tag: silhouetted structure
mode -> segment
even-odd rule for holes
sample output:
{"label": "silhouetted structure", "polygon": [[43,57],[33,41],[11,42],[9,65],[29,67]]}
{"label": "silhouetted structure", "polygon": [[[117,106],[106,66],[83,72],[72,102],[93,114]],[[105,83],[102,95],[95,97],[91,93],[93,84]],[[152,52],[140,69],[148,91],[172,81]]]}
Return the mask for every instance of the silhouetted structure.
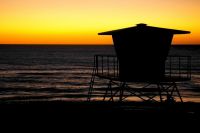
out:
{"label": "silhouetted structure", "polygon": [[176,30],[154,27],[148,26],[145,24],[139,24],[135,27],[132,27],[128,28],[105,32],[101,33],[98,34],[101,35],[112,35],[113,40],[117,56],[119,60],[119,74],[120,80],[129,81],[143,81],[156,80],[154,81],[160,80],[164,78],[165,66],[165,61],[168,55],[172,40],[174,34],[186,34],[190,32],[186,31]]}
{"label": "silhouetted structure", "polygon": [[[123,97],[123,91],[127,89],[127,82],[147,82],[151,84],[156,84],[158,88],[162,88],[162,90],[165,90],[165,84],[167,81],[167,84],[172,83],[166,88],[175,87],[178,94],[182,102],[182,100],[175,83],[177,80],[181,81],[190,79],[190,75],[185,78],[181,78],[179,74],[178,78],[172,75],[170,70],[170,76],[166,76],[166,62],[170,48],[174,33],[175,34],[187,34],[191,32],[185,31],[148,26],[145,24],[138,24],[137,26],[133,27],[116,30],[99,33],[99,35],[112,35],[113,40],[115,49],[117,56],[115,60],[113,56],[103,55],[99,55],[95,56],[95,69],[93,74],[101,78],[108,79],[111,81],[109,82],[119,81],[120,95],[122,101]],[[190,73],[189,63],[189,57],[185,57],[187,61],[187,74]],[[105,74],[105,69],[104,71],[105,64],[104,59],[107,58],[107,66],[106,70],[111,71]],[[101,58],[101,71],[99,74],[99,58]],[[181,64],[180,63],[181,57],[178,57],[179,64],[178,65],[179,73]],[[108,84],[108,88],[112,88],[112,83]],[[114,66],[111,70],[110,66]],[[152,97],[148,97],[148,99],[152,99]],[[167,91],[167,96],[169,97],[168,92]],[[93,84],[93,80],[90,81]],[[161,92],[161,89],[157,90]],[[113,64],[111,65],[111,60]],[[91,87],[92,89],[93,85]]]}

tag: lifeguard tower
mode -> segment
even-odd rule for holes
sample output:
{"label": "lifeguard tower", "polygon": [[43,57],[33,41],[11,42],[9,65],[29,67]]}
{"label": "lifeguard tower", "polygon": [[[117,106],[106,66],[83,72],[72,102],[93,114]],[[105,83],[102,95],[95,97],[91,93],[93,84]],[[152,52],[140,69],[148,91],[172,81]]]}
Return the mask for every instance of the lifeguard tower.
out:
{"label": "lifeguard tower", "polygon": [[137,24],[136,26],[127,28],[110,31],[99,33],[99,35],[112,35],[116,55],[94,55],[94,67],[89,89],[88,96],[88,101],[90,101],[94,93],[95,78],[97,77],[100,79],[108,81],[105,89],[105,93],[103,96],[103,100],[107,100],[112,101],[117,100],[122,101],[128,98],[132,97],[136,97],[142,100],[147,101],[161,101],[159,102],[174,100],[176,96],[182,103],[183,101],[176,83],[179,82],[187,81],[191,79],[191,57],[187,56],[174,56],[168,55],[173,37],[176,34],[188,34],[191,32],[187,31],[169,29],[149,26],[145,24]]}

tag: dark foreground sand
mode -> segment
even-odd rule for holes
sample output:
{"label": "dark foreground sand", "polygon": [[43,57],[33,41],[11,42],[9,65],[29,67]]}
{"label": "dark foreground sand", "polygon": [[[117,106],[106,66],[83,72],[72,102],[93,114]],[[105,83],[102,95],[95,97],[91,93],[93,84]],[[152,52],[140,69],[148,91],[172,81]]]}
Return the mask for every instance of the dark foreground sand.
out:
{"label": "dark foreground sand", "polygon": [[124,102],[120,103],[106,102],[76,102],[54,101],[39,101],[35,102],[27,101],[25,102],[0,102],[0,116],[1,122],[8,125],[19,124],[23,127],[30,126],[33,128],[37,127],[39,125],[43,127],[47,125],[48,130],[56,125],[62,125],[66,130],[71,127],[74,130],[79,130],[79,127],[84,125],[84,132],[92,127],[98,128],[96,130],[107,128],[114,129],[121,128],[125,129],[134,128],[139,128],[138,126],[146,127],[149,126],[154,128],[160,127],[169,129],[174,128],[180,128],[182,129],[186,126],[187,128],[189,124],[196,124],[200,122],[200,103],[182,103],[168,104],[136,102]]}
{"label": "dark foreground sand", "polygon": [[[97,117],[101,114],[101,117],[105,115],[106,117],[109,116],[111,117],[117,115],[120,117],[126,116],[143,118],[143,116],[147,117],[162,116],[164,119],[166,115],[171,115],[175,119],[177,118],[174,116],[180,117],[184,119],[192,120],[199,119],[199,117],[197,117],[200,113],[200,104],[198,103],[176,103],[170,104],[164,103],[140,102],[96,102],[83,102],[49,101],[28,101],[18,102],[12,101],[14,102],[0,102],[0,110],[1,114],[0,115],[30,115],[30,113],[36,114],[39,115],[46,115],[46,114],[54,116],[60,116],[64,117],[73,116],[86,117],[93,116]],[[168,120],[168,116],[167,117]]]}
{"label": "dark foreground sand", "polygon": [[160,132],[158,133],[167,132],[195,132],[199,130],[200,112],[200,103],[176,103],[172,104],[164,103],[163,104],[157,103],[135,102],[124,102],[120,103],[116,102],[77,102],[55,101],[27,101],[25,102],[0,102],[0,131],[9,130],[19,132],[23,131],[28,132],[54,132],[58,133],[62,132],[71,133],[75,132],[86,133],[90,132],[94,133],[103,132],[147,132],[151,133]]}

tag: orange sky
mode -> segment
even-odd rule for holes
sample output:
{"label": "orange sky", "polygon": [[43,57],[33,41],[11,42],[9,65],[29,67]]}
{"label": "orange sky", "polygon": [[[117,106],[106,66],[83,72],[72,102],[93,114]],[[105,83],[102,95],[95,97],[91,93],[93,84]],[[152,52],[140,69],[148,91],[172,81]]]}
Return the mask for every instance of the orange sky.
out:
{"label": "orange sky", "polygon": [[147,23],[148,25],[186,30],[193,32],[189,35],[178,35],[174,38],[173,43],[178,44],[200,44],[200,0],[0,0],[0,44],[112,44],[112,38],[108,36],[98,36],[97,33],[104,31],[127,27],[133,26],[139,23]]}

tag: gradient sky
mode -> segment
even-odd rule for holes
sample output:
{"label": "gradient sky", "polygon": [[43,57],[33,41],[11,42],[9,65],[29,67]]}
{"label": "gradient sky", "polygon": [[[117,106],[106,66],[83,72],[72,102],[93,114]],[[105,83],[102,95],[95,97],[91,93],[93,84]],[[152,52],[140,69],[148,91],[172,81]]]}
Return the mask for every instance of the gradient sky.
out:
{"label": "gradient sky", "polygon": [[0,44],[108,44],[112,43],[112,38],[108,36],[98,36],[97,33],[104,31],[127,27],[133,26],[139,23],[147,23],[148,25],[169,28],[188,30],[193,33],[189,35],[178,35],[174,38],[173,43],[178,44],[200,44],[200,0],[0,0]]}

